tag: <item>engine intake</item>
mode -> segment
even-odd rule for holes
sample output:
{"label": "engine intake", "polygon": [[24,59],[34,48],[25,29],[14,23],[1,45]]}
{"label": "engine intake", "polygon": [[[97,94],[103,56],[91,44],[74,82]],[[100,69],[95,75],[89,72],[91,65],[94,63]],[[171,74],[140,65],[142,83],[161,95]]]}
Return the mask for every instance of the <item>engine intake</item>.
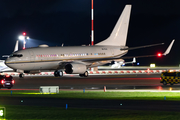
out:
{"label": "engine intake", "polygon": [[82,64],[74,63],[70,63],[72,64],[67,64],[65,67],[65,72],[68,74],[81,74],[85,73],[86,69],[87,69],[86,65]]}

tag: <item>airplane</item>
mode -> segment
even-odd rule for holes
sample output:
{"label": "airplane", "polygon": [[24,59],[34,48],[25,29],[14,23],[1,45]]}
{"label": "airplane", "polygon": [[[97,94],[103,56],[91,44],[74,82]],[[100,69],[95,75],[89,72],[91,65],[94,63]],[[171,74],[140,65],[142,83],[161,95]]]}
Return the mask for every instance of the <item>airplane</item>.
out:
{"label": "airplane", "polygon": [[136,63],[136,58],[134,56],[133,61],[130,62],[126,62],[122,59],[118,60],[114,60],[114,64],[110,66],[112,67],[110,68],[120,68],[126,64],[129,64]]}
{"label": "airplane", "polygon": [[[57,77],[61,77],[63,76],[63,72],[64,70],[66,74],[79,74],[80,77],[88,77],[88,73],[87,69],[90,68],[95,67],[109,63],[112,61],[125,58],[121,57],[127,54],[128,50],[132,50],[142,48],[154,46],[158,45],[162,45],[164,43],[142,46],[129,48],[126,44],[127,33],[128,29],[131,9],[131,5],[126,5],[111,34],[108,38],[98,43],[93,46],[68,46],[50,47],[47,45],[39,45],[39,47],[32,48],[28,48],[26,49],[13,52],[10,56],[6,59],[5,64],[16,72],[20,73],[18,77],[22,78],[24,77],[24,73],[35,74],[35,73],[39,73],[45,70],[54,71],[54,76]],[[163,55],[167,55],[169,53],[174,42],[174,40],[173,40]],[[157,56],[155,55],[148,55],[151,56]],[[147,57],[149,56],[144,56]]]}

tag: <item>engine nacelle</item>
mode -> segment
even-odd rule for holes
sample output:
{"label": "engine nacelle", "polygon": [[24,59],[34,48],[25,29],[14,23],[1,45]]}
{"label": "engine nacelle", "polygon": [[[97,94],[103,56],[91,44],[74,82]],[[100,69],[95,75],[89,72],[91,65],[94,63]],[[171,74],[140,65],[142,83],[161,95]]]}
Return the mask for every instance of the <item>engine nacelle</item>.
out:
{"label": "engine nacelle", "polygon": [[75,63],[70,63],[72,64],[67,64],[65,67],[65,72],[68,74],[81,74],[85,73],[86,69],[87,69],[86,65]]}

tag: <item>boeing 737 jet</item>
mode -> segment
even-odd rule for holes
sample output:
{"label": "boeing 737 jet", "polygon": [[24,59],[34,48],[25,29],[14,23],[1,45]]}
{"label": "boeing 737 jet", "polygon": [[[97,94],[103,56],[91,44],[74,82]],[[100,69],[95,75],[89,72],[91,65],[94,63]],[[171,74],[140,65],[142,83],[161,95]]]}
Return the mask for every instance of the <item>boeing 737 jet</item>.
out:
{"label": "boeing 737 jet", "polygon": [[[39,47],[33,48],[28,48],[24,50],[15,51],[7,58],[5,62],[7,66],[11,68],[16,72],[20,73],[18,77],[24,77],[24,73],[38,73],[42,71],[49,70],[54,71],[54,76],[56,77],[60,76],[61,77],[63,76],[63,72],[64,70],[66,74],[79,74],[79,76],[83,77],[87,77],[88,73],[87,69],[92,67],[96,67],[104,64],[109,63],[114,60],[123,59],[125,59],[121,57],[126,54],[129,50],[142,48],[147,47],[154,46],[160,44],[149,45],[137,47],[129,48],[126,45],[126,41],[129,22],[131,9],[131,5],[126,5],[111,34],[107,39],[94,45],[95,46],[72,46],[50,47],[47,45],[40,45]],[[174,40],[173,40],[170,45],[166,51],[163,55],[164,55],[168,54],[173,44]]]}

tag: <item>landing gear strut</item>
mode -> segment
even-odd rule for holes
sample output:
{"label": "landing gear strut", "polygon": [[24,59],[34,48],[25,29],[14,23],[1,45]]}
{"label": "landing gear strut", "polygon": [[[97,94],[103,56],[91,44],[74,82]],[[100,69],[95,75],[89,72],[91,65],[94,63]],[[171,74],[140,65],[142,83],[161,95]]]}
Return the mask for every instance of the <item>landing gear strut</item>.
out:
{"label": "landing gear strut", "polygon": [[62,77],[63,75],[63,71],[61,70],[58,70],[54,71],[54,76],[57,77]]}
{"label": "landing gear strut", "polygon": [[20,73],[19,76],[19,78],[24,78],[24,74],[22,73]]}
{"label": "landing gear strut", "polygon": [[80,77],[88,77],[88,72],[86,70],[84,74],[79,74]]}

